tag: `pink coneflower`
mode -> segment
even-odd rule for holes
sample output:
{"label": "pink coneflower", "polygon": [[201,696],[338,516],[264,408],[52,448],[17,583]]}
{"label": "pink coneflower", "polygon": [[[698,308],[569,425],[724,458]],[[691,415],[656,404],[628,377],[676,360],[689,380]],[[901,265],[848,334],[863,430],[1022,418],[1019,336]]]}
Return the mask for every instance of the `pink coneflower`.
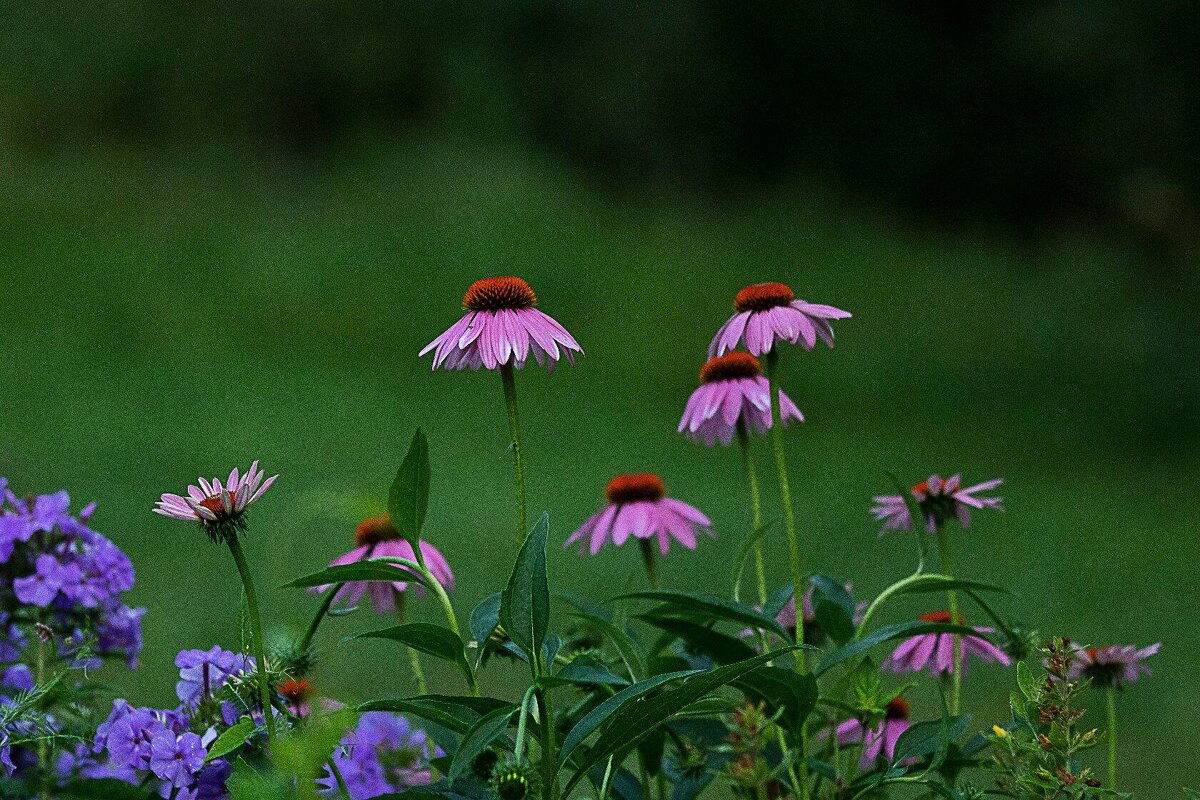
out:
{"label": "pink coneflower", "polygon": [[[331,561],[330,566],[349,564],[377,557],[402,558],[411,561],[416,561],[412,546],[402,537],[392,524],[388,514],[365,520],[356,527],[356,548]],[[366,591],[374,608],[379,614],[397,610],[397,601],[408,588],[409,581],[398,580],[394,582],[370,581],[346,582],[333,601],[349,605],[355,605]],[[425,566],[447,590],[453,587],[454,577],[446,558],[431,544],[423,540],[420,544]],[[330,585],[312,587],[311,592],[323,592],[329,589]],[[423,595],[425,589],[418,584],[412,587],[419,595]],[[400,565],[395,565],[398,570],[404,570]]]}
{"label": "pink coneflower", "polygon": [[213,541],[222,542],[230,533],[244,530],[245,526],[243,515],[248,507],[260,498],[275,481],[279,475],[264,479],[264,473],[259,471],[257,459],[243,476],[235,466],[224,485],[219,478],[213,478],[211,482],[202,477],[198,479],[199,486],[192,485],[187,488],[187,497],[166,493],[162,494],[153,511],[169,518],[192,522],[199,522]]}
{"label": "pink coneflower", "polygon": [[581,554],[588,548],[594,556],[609,538],[615,546],[621,546],[630,536],[647,541],[657,536],[660,554],[668,554],[671,536],[690,550],[696,547],[696,528],[712,536],[710,519],[691,505],[665,496],[665,484],[659,476],[649,473],[616,475],[606,486],[606,497],[609,504],[591,517],[568,538],[566,546],[579,541]]}
{"label": "pink coneflower", "polygon": [[572,364],[574,352],[582,353],[582,349],[568,331],[551,317],[535,308],[536,296],[526,281],[516,277],[493,277],[476,281],[468,288],[462,303],[468,313],[422,350],[420,357],[434,350],[433,368],[458,369],[483,367],[493,370],[510,362],[517,368],[522,368],[531,352],[538,364],[552,369],[558,359],[565,357]]}
{"label": "pink coneflower", "polygon": [[795,298],[795,294],[787,284],[772,282],[748,286],[739,291],[734,302],[735,314],[719,329],[709,348],[709,356],[719,356],[736,349],[743,338],[747,349],[753,355],[758,356],[771,351],[776,339],[794,344],[801,341],[805,349],[812,350],[819,338],[832,348],[834,341],[830,320],[851,317],[850,313],[832,306],[809,303]]}
{"label": "pink coneflower", "polygon": [[1111,686],[1121,690],[1128,683],[1134,682],[1143,674],[1151,674],[1151,670],[1142,662],[1159,652],[1162,643],[1156,643],[1144,648],[1139,648],[1134,645],[1114,645],[1100,648],[1080,649],[1076,652],[1069,674],[1071,678],[1087,677],[1091,679],[1094,685],[1104,687]]}
{"label": "pink coneflower", "polygon": [[863,741],[864,745],[860,763],[860,769],[866,769],[873,765],[881,754],[890,762],[894,757],[896,744],[899,738],[910,726],[910,706],[903,698],[896,697],[887,704],[884,719],[866,732],[865,742],[863,738],[863,726],[861,721],[857,719],[846,720],[837,727],[838,746],[847,746]]}
{"label": "pink coneflower", "polygon": [[[928,671],[934,676],[954,673],[954,635],[947,633],[932,633],[912,636],[897,647],[882,666],[898,673],[911,672],[920,672],[928,666]],[[993,632],[992,627],[972,627],[980,636],[965,635],[960,637],[964,675],[967,670],[966,656],[973,655],[985,662],[997,662],[1005,666],[1011,665],[1011,660],[1006,653],[981,636]],[[938,623],[949,623],[952,617],[948,611],[939,611],[922,615],[918,618],[923,622]],[[965,625],[964,621],[959,616],[958,625]]]}
{"label": "pink coneflower", "polygon": [[[677,430],[697,442],[710,446],[718,442],[729,446],[739,425],[760,434],[770,429],[772,422],[770,391],[759,362],[754,356],[739,351],[709,359],[700,372],[701,385],[691,395]],[[781,389],[779,390],[780,412],[784,425],[792,418],[803,422],[804,416]]]}
{"label": "pink coneflower", "polygon": [[[944,479],[936,474],[912,487],[910,493],[926,518],[926,529],[932,534],[948,520],[956,517],[965,528],[970,525],[972,509],[994,508],[1003,511],[1003,497],[977,497],[976,494],[994,489],[1003,483],[1003,479],[994,479],[965,488],[961,488],[961,473]],[[911,530],[913,526],[911,515],[901,495],[875,496],[871,512],[877,521],[883,522],[882,533],[892,530]]]}

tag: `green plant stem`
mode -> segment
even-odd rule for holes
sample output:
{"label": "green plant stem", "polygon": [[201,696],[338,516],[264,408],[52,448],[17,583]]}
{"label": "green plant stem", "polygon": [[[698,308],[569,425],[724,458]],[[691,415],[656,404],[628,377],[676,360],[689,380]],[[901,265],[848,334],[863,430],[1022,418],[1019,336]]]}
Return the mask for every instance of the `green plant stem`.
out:
{"label": "green plant stem", "polygon": [[[42,768],[39,774],[39,800],[48,800],[50,789],[50,742],[44,736],[40,736],[37,744],[38,762]],[[34,675],[35,685],[40,688],[45,685],[46,659],[46,641],[42,638],[40,629],[37,634],[38,640]],[[46,617],[44,613],[39,613],[38,620],[38,625],[44,625]]]}
{"label": "green plant stem", "polygon": [[303,653],[307,652],[314,638],[316,633],[327,614],[335,598],[345,584],[340,583],[333,586],[331,591],[327,592],[311,623],[299,645],[299,651]]}
{"label": "green plant stem", "polygon": [[639,538],[638,540],[648,580],[649,589],[655,589],[659,588],[659,583],[654,552],[652,543],[650,539]]}
{"label": "green plant stem", "polygon": [[1117,788],[1117,729],[1116,706],[1116,691],[1115,686],[1111,685],[1107,689],[1107,735],[1108,757],[1107,770],[1108,788],[1114,792]]}
{"label": "green plant stem", "polygon": [[511,359],[506,363],[499,366],[504,391],[513,457],[516,504],[517,545],[523,544],[528,531],[526,520],[526,498],[522,448],[521,443],[521,429],[516,397],[515,374]]}
{"label": "green plant stem", "polygon": [[519,762],[522,758],[525,747],[527,721],[531,696],[534,690],[534,686],[530,686],[526,691],[523,697],[518,722],[517,736],[516,745],[514,751],[514,759]]}
{"label": "green plant stem", "polygon": [[894,583],[882,591],[869,605],[864,613],[862,620],[857,627],[854,639],[858,639],[867,631],[869,624],[876,612],[886,600],[904,589],[912,583],[928,576],[926,572],[918,571]]}
{"label": "green plant stem", "polygon": [[754,544],[754,553],[759,601],[764,608],[767,601],[767,588],[765,572],[764,549],[763,542],[759,535],[762,525],[761,498],[757,470],[751,454],[749,433],[744,422],[739,419],[736,430],[744,468],[747,480],[751,510],[752,536],[756,537]]}
{"label": "green plant stem", "polygon": [[[418,694],[423,695],[428,694],[428,687],[425,675],[420,661],[419,654],[416,650],[410,647],[406,647],[409,657],[411,667],[415,680]],[[406,593],[393,588],[392,592],[399,622],[403,625],[406,615]]]}
{"label": "green plant stem", "polygon": [[227,543],[238,569],[246,596],[252,639],[251,645],[257,664],[259,697],[266,726],[268,747],[275,738],[275,723],[270,699],[269,670],[266,660],[261,620],[257,596],[249,567],[239,541],[236,531],[227,537]]}
{"label": "green plant stem", "polygon": [[[788,542],[789,562],[793,583],[793,597],[797,613],[796,640],[799,645],[804,645],[804,627],[800,620],[805,583],[797,534],[784,446],[777,368],[778,352],[774,347],[766,355],[766,367],[772,420],[771,439],[774,452],[784,514],[785,530]],[[806,732],[802,726],[799,738],[800,752],[797,761],[797,775],[801,800],[809,800],[810,794],[806,748],[807,744]],[[795,653],[795,670],[803,675],[807,669],[805,652],[802,648]]]}
{"label": "green plant stem", "polygon": [[347,800],[351,800],[351,796],[343,777],[336,763],[336,759],[331,758],[328,763],[331,772],[335,779],[340,792]]}
{"label": "green plant stem", "polygon": [[541,761],[543,772],[543,800],[557,800],[559,789],[557,773],[556,736],[554,714],[550,698],[547,693],[538,689],[534,694],[539,708]]}
{"label": "green plant stem", "polygon": [[[952,646],[953,655],[952,692],[950,710],[953,715],[958,715],[960,711],[963,663],[962,665],[962,645],[961,636],[953,633]],[[937,536],[942,572],[947,578],[954,579],[949,539],[945,526],[939,524],[937,528]],[[958,624],[958,602],[956,589],[949,589],[946,594],[949,614],[951,624]]]}

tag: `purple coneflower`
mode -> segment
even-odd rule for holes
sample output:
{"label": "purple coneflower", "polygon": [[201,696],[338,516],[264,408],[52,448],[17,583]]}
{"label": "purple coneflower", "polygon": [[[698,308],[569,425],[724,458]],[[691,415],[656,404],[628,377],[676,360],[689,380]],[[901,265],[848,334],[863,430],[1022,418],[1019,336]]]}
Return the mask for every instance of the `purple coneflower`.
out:
{"label": "purple coneflower", "polygon": [[[332,561],[329,566],[349,564],[377,557],[402,558],[411,561],[417,561],[412,547],[394,527],[388,514],[366,519],[357,526],[355,534],[356,547]],[[396,611],[403,592],[407,591],[410,581],[398,580],[394,582],[360,581],[346,583],[339,591],[334,602],[352,605],[358,602],[364,593],[368,594],[375,610],[380,614]],[[439,582],[447,589],[453,588],[454,577],[447,560],[431,543],[421,541],[421,551],[425,565]],[[314,592],[323,592],[332,587],[325,585],[309,589]],[[413,589],[420,595],[424,593],[424,588],[415,583]],[[401,574],[407,574],[402,566],[393,564]]]}
{"label": "purple coneflower", "polygon": [[191,485],[187,488],[187,496],[166,493],[162,494],[153,511],[164,516],[181,521],[199,522],[209,536],[218,543],[232,532],[244,531],[245,527],[243,516],[247,508],[261,497],[276,480],[278,475],[264,479],[265,473],[259,470],[257,459],[243,476],[235,466],[224,485],[219,478],[213,478],[211,482],[202,477],[198,479],[199,486]]}
{"label": "purple coneflower", "polygon": [[850,313],[834,307],[797,300],[791,288],[783,283],[769,282],[748,286],[739,291],[734,302],[735,313],[718,331],[709,348],[709,357],[718,356],[737,349],[739,342],[744,341],[747,350],[753,355],[758,356],[772,351],[776,339],[794,344],[801,342],[806,349],[813,350],[819,338],[832,348],[834,341],[830,320],[851,317]]}
{"label": "purple coneflower", "polygon": [[[1004,480],[999,478],[963,488],[960,473],[947,478],[934,475],[911,488],[910,493],[925,517],[927,530],[933,534],[948,520],[955,518],[965,527],[969,526],[971,519],[970,509],[994,508],[1003,511],[1002,497],[976,497],[979,493],[989,491],[1001,485]],[[871,511],[876,520],[883,523],[882,533],[891,530],[911,530],[913,526],[912,519],[904,499],[899,495],[876,496]]]}
{"label": "purple coneflower", "polygon": [[561,357],[573,364],[573,353],[583,351],[570,333],[554,319],[536,308],[537,298],[527,282],[520,278],[507,276],[481,279],[471,285],[464,296],[463,306],[468,313],[424,348],[419,356],[434,351],[433,368],[458,369],[484,367],[491,370],[510,363],[519,370],[531,354],[539,364],[551,369]]}
{"label": "purple coneflower", "polygon": [[[946,633],[932,633],[913,636],[901,643],[885,661],[882,666],[899,673],[910,672],[920,672],[928,666],[928,671],[934,676],[955,674],[955,654],[954,635]],[[993,628],[976,626],[972,628],[979,636],[966,635],[959,637],[964,671],[965,674],[967,666],[965,655],[973,655],[985,662],[997,662],[1005,666],[1011,665],[1011,660],[1005,653],[981,635],[993,632]],[[919,619],[924,622],[935,623],[949,623],[952,617],[949,611],[939,611],[921,615]],[[958,625],[966,623],[958,616]]]}
{"label": "purple coneflower", "polygon": [[838,745],[845,746],[863,742],[863,750],[860,762],[860,769],[870,768],[882,754],[890,762],[894,757],[896,744],[899,738],[910,726],[910,708],[908,702],[898,696],[887,703],[884,719],[866,732],[865,742],[863,738],[863,725],[859,719],[850,719],[840,724],[837,728]]}
{"label": "purple coneflower", "polygon": [[672,537],[689,549],[696,549],[696,529],[712,535],[710,519],[691,505],[666,496],[665,484],[659,476],[651,473],[635,473],[615,476],[605,488],[608,505],[592,516],[567,539],[565,546],[578,542],[580,554],[589,551],[594,556],[609,539],[616,546],[622,546],[631,535],[638,540],[643,552],[651,584],[657,584],[651,539],[657,538],[660,554],[667,555]]}
{"label": "purple coneflower", "polygon": [[1152,674],[1144,662],[1159,651],[1162,643],[1156,643],[1144,648],[1139,648],[1134,645],[1114,645],[1098,648],[1078,649],[1070,669],[1069,676],[1073,678],[1085,677],[1091,679],[1094,686],[1122,689],[1126,684],[1135,682],[1142,674]]}
{"label": "purple coneflower", "polygon": [[[677,430],[697,442],[710,446],[718,442],[728,446],[739,427],[758,433],[766,432],[772,425],[771,395],[759,361],[753,356],[740,352],[733,352],[709,360],[700,371],[701,384],[690,397]],[[794,403],[780,389],[779,394],[781,416],[784,424],[793,419],[803,421],[804,417]]]}

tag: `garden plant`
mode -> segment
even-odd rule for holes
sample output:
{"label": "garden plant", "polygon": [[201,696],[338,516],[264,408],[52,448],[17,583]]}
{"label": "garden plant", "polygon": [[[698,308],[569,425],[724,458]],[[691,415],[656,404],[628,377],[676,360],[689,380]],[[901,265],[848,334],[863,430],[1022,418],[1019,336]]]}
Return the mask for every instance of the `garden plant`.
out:
{"label": "garden plant", "polygon": [[[785,283],[759,283],[739,290],[702,363],[703,342],[695,343],[700,386],[681,405],[678,432],[702,446],[738,446],[743,472],[728,484],[744,494],[752,527],[741,531],[716,527],[698,504],[674,498],[659,474],[631,473],[608,477],[603,506],[582,523],[526,504],[524,440],[539,433],[521,428],[517,374],[532,362],[550,371],[584,353],[567,328],[539,308],[531,286],[515,276],[478,280],[466,292],[463,316],[421,351],[435,369],[483,371],[469,377],[504,401],[513,471],[512,536],[488,543],[494,557],[512,565],[509,579],[472,610],[455,605],[453,555],[423,538],[427,510],[437,500],[426,435],[416,430],[390,489],[386,515],[361,520],[348,553],[288,583],[312,609],[311,624],[289,640],[268,639],[244,539],[261,535],[253,521],[271,515],[271,478],[256,463],[161,496],[154,510],[180,549],[215,545],[227,550],[243,586],[242,600],[229,603],[242,639],[234,646],[179,650],[175,707],[136,707],[93,681],[91,671],[109,659],[137,668],[143,613],[122,600],[134,583],[134,564],[92,525],[94,503],[72,513],[67,492],[25,496],[18,479],[0,480],[0,627],[0,797],[142,799],[406,798],[410,800],[690,800],[702,794],[764,800],[1009,797],[1050,799],[1124,797],[1117,768],[1120,694],[1145,675],[1158,646],[1074,642],[1064,636],[1042,638],[996,611],[1004,589],[985,580],[986,568],[954,561],[955,543],[977,516],[1003,512],[999,477],[975,482],[958,473],[879,478],[879,495],[862,501],[884,535],[911,538],[912,569],[880,577],[891,583],[874,597],[856,597],[852,585],[812,564],[805,509],[794,504],[791,488],[808,467],[788,463],[784,436],[802,436],[805,417],[780,382],[779,362],[834,343],[834,324],[852,315],[836,307],[800,300]],[[314,639],[324,624],[354,614],[351,639],[384,639],[396,645],[396,670],[375,677],[376,699],[346,705],[322,690],[320,671],[353,667],[353,646],[320,649]],[[627,547],[646,588],[611,596],[586,597],[554,581],[553,556],[566,547],[587,559],[606,547]],[[664,586],[658,564],[679,548],[721,547],[731,568],[698,586]],[[964,705],[963,685],[977,669],[1009,672],[1010,714],[997,719],[974,716]],[[457,694],[430,694],[424,670],[435,665],[456,678]],[[435,603],[441,623],[409,621],[404,612],[413,602]],[[1103,697],[1103,719],[1083,715],[1080,698],[1090,693]],[[488,677],[496,666],[527,676],[521,689]],[[916,597],[928,610],[905,619],[894,600]],[[767,564],[787,564],[787,585],[770,585]],[[920,684],[932,685],[935,704],[911,698]]]}

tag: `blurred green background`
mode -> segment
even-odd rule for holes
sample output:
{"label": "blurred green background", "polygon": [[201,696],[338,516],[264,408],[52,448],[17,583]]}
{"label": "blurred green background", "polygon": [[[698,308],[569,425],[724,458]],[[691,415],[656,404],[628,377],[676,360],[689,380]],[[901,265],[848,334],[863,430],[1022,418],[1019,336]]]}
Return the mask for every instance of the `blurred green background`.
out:
{"label": "blurred green background", "polygon": [[[304,625],[315,599],[275,587],[350,548],[356,516],[382,500],[413,428],[422,425],[432,441],[434,499],[427,534],[453,561],[460,615],[498,587],[512,559],[510,471],[499,379],[495,375],[434,373],[415,353],[457,317],[462,291],[478,276],[521,274],[588,353],[575,367],[519,375],[532,506],[549,510],[558,542],[596,508],[612,473],[651,469],[715,520],[717,538],[666,559],[670,585],[727,592],[730,559],[749,528],[737,452],[694,446],[673,433],[711,337],[743,284],[781,279],[807,299],[851,309],[834,350],[787,351],[784,385],[809,418],[787,435],[809,561],[870,595],[912,569],[913,543],[904,535],[880,539],[866,509],[894,471],[905,482],[961,469],[970,481],[1004,476],[1007,514],[983,514],[955,540],[960,573],[1013,587],[1002,607],[1027,626],[1096,644],[1165,642],[1153,674],[1121,697],[1123,777],[1142,797],[1169,796],[1200,778],[1195,762],[1197,543],[1197,139],[1200,111],[1192,61],[1200,36],[1196,6],[1182,3],[890,4],[679,3],[656,7],[619,1],[603,4],[253,3],[196,7],[178,2],[5,6],[0,42],[0,470],[22,491],[69,489],[79,504],[97,498],[96,526],[129,552],[139,572],[133,600],[149,607],[141,670],[103,675],[145,702],[170,702],[179,648],[234,643],[238,584],[229,556],[194,531],[148,513],[157,495],[257,458],[281,480],[254,512],[250,547],[271,625]],[[406,662],[383,643],[337,644],[342,635],[374,624],[364,613],[329,622],[319,682],[338,697],[407,691]],[[637,553],[623,548],[588,559],[556,553],[552,579],[600,598],[641,582]],[[981,666],[968,686],[982,728],[1005,712],[1008,674]],[[435,686],[457,691],[454,675],[436,674]],[[487,682],[504,692],[505,667]]]}

